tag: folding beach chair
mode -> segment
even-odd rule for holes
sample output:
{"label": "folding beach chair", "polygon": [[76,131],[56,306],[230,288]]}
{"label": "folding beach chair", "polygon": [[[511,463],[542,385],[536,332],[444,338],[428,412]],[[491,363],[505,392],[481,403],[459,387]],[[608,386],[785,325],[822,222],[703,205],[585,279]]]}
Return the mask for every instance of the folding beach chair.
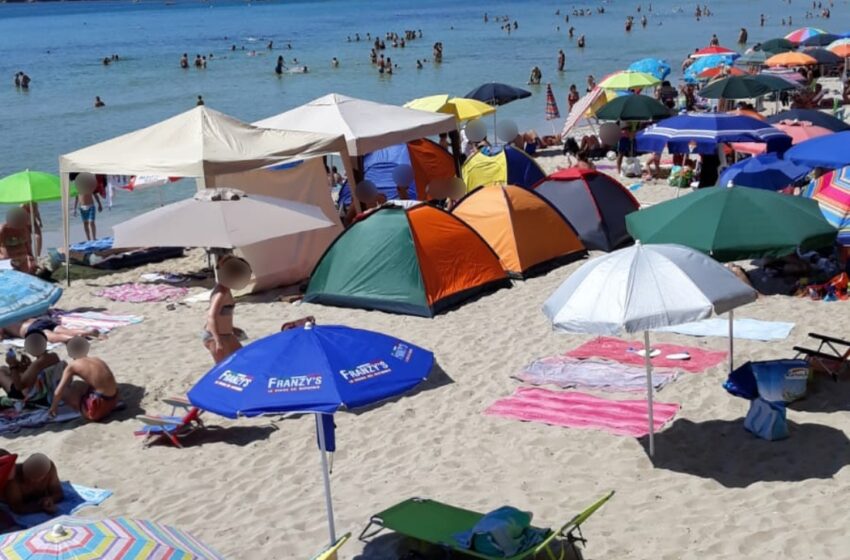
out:
{"label": "folding beach chair", "polygon": [[[163,437],[179,448],[183,448],[180,439],[199,429],[204,427],[203,422],[200,417],[203,411],[193,405],[184,397],[172,397],[162,400],[166,404],[172,406],[171,415],[141,415],[136,417],[145,425],[140,429],[136,431],[135,435],[145,437],[144,445],[149,446]],[[177,415],[180,410],[184,411],[182,415]]]}
{"label": "folding beach chair", "polygon": [[[443,548],[449,553],[453,552],[484,560],[516,560],[531,559],[545,550],[548,560],[565,560],[567,549],[573,553],[573,558],[581,559],[582,555],[575,543],[586,543],[579,527],[615,494],[613,490],[557,530],[544,529],[545,539],[539,544],[508,558],[490,556],[460,546],[456,538],[458,534],[471,530],[485,514],[452,506],[428,499],[412,498],[395,505],[373,516],[358,538],[366,542],[387,529],[416,540]],[[558,555],[552,545],[558,540],[562,544]]]}
{"label": "folding beach chair", "polygon": [[337,553],[340,549],[347,541],[351,536],[350,532],[338,538],[336,542],[326,548],[321,552],[310,559],[312,560],[337,560]]}
{"label": "folding beach chair", "polygon": [[850,362],[850,341],[809,332],[808,336],[819,343],[816,350],[798,346],[793,348],[797,353],[795,358],[805,357],[812,367],[829,374],[837,381],[838,375],[846,370]]}

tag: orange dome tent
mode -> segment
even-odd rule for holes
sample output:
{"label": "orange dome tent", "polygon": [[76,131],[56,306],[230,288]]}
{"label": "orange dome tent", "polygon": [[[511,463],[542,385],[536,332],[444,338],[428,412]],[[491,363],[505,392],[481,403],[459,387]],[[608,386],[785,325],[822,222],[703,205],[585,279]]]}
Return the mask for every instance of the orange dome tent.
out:
{"label": "orange dome tent", "polygon": [[585,248],[572,227],[556,208],[535,192],[516,186],[489,186],[476,189],[462,199],[452,212],[478,233],[493,249],[499,257],[502,266],[511,276],[526,277],[587,254]]}

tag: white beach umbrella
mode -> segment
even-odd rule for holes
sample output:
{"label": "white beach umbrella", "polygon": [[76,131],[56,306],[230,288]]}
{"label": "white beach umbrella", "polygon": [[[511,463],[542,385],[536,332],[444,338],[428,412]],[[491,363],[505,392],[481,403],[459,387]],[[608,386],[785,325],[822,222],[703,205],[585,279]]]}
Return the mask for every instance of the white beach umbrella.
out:
{"label": "white beach umbrella", "polygon": [[733,308],[755,301],[758,294],[723,266],[702,253],[680,245],[636,245],[619,250],[587,262],[567,279],[545,302],[543,311],[556,329],[567,332],[606,335],[613,335],[643,331],[645,344],[644,354],[647,377],[650,455],[654,455],[653,395],[649,333],[653,329],[701,320],[714,314],[730,313],[730,341]]}
{"label": "white beach umbrella", "polygon": [[199,247],[232,249],[275,238],[307,231],[329,227],[334,225],[317,206],[271,197],[245,194],[239,191],[228,189],[206,189],[197,193],[194,197],[156,209],[114,226],[114,247]]}

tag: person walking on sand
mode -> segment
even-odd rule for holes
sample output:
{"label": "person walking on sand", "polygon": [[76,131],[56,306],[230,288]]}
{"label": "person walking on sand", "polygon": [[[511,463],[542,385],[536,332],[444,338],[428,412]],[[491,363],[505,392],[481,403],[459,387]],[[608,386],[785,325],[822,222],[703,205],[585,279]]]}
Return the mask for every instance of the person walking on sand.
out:
{"label": "person walking on sand", "polygon": [[565,63],[565,54],[563,50],[564,49],[559,49],[558,53],[557,62],[557,68],[559,72],[563,72],[564,71]]}
{"label": "person walking on sand", "polygon": [[203,340],[203,343],[216,363],[220,362],[242,347],[234,321],[235,300],[232,291],[244,289],[250,281],[252,273],[250,265],[243,259],[228,254],[219,258],[216,266],[218,281],[212,291]]}
{"label": "person walking on sand", "polygon": [[[96,220],[96,212],[102,212],[102,203],[96,191],[96,178],[91,173],[81,173],[76,176],[75,184],[77,188],[78,194],[75,199],[73,212],[76,217],[78,208],[82,219],[87,240],[97,240],[95,218]],[[97,210],[94,209],[96,204]]]}

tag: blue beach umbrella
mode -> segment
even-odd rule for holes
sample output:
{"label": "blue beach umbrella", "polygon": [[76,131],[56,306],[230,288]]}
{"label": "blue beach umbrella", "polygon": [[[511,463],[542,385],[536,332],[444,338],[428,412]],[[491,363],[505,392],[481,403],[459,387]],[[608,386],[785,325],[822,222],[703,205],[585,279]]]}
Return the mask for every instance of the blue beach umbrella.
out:
{"label": "blue beach umbrella", "polygon": [[732,55],[709,55],[699,58],[686,69],[684,75],[685,81],[692,82],[698,81],[698,74],[708,69],[724,65],[730,67],[733,65],[736,57]]}
{"label": "blue beach umbrella", "polygon": [[776,191],[782,189],[803,178],[809,172],[810,168],[797,165],[789,161],[779,158],[775,153],[767,153],[741,161],[727,168],[720,177],[718,181],[718,186],[727,186],[730,182],[739,186]]}
{"label": "blue beach umbrella", "polygon": [[636,61],[629,66],[627,70],[641,72],[653,75],[660,80],[664,80],[671,72],[671,67],[666,61],[659,59],[649,57]]}
{"label": "blue beach umbrella", "polygon": [[836,169],[850,165],[850,131],[844,131],[815,138],[800,143],[787,151],[785,158],[798,164],[831,169]]}
{"label": "blue beach umbrella", "polygon": [[331,543],[336,541],[326,454],[328,447],[326,439],[333,424],[322,418],[339,410],[366,406],[403,394],[424,380],[433,367],[434,358],[431,352],[396,338],[375,332],[340,326],[309,325],[280,332],[256,341],[237,351],[205,374],[187,395],[194,406],[230,418],[294,412],[315,414],[321,456]]}
{"label": "blue beach umbrella", "polygon": [[740,142],[749,142],[766,143],[768,152],[783,151],[791,145],[791,138],[783,132],[753,117],[720,113],[686,113],[663,120],[639,132],[636,138],[637,150],[648,152],[661,152],[665,147],[672,153],[693,153],[707,154],[714,153],[719,143]]}

